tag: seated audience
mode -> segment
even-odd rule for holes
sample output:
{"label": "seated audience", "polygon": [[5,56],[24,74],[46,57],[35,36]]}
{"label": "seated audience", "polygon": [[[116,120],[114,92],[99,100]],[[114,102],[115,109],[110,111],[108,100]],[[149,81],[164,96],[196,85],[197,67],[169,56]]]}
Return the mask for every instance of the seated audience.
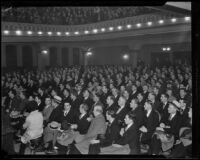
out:
{"label": "seated audience", "polygon": [[154,154],[156,155],[160,154],[160,151],[167,151],[173,147],[174,143],[178,138],[179,135],[178,134],[181,127],[182,126],[181,121],[182,120],[180,116],[180,114],[178,110],[179,109],[178,106],[180,105],[177,101],[173,101],[173,102],[169,104],[168,110],[169,116],[167,117],[162,117],[159,127],[156,128],[156,132],[151,141],[151,154],[154,155]]}
{"label": "seated audience", "polygon": [[135,115],[132,113],[128,113],[125,117],[124,122],[125,120],[126,127],[121,129],[120,134],[121,137],[115,141],[112,145],[107,147],[101,148],[101,153],[99,154],[138,154],[140,153],[139,148],[139,134],[137,125],[135,122]]}
{"label": "seated audience", "polygon": [[106,147],[112,145],[118,138],[119,137],[120,127],[118,123],[115,118],[116,114],[115,116],[115,111],[111,110],[108,110],[106,113],[106,118],[108,121],[107,127],[105,135],[101,136],[101,135],[95,140],[91,140],[90,143],[91,143],[89,148],[90,150],[89,154],[98,154],[100,151],[100,146],[101,148]]}
{"label": "seated audience", "polygon": [[102,106],[95,106],[93,112],[94,116],[95,116],[92,120],[89,128],[87,133],[85,135],[77,136],[75,142],[76,140],[76,144],[74,145],[72,145],[70,153],[73,154],[88,154],[90,142],[92,139],[96,139],[98,134],[105,134],[106,128],[105,118],[104,118],[103,114],[103,110]]}

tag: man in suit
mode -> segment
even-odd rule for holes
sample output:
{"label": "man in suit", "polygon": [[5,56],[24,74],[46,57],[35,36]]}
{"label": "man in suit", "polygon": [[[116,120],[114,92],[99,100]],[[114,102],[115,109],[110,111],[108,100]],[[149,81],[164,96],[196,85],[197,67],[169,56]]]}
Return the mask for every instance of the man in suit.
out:
{"label": "man in suit", "polygon": [[137,95],[138,93],[136,84],[132,84],[132,88],[130,89],[132,89],[132,93],[131,93],[129,98],[131,102],[131,100],[137,98]]}
{"label": "man in suit", "polygon": [[116,111],[116,119],[121,126],[123,125],[123,123],[125,116],[129,111],[128,107],[126,107],[126,101],[125,97],[121,96],[120,95],[118,102],[118,106],[119,106],[117,110]]}
{"label": "man in suit", "polygon": [[90,95],[89,90],[85,90],[83,93],[83,96],[84,98],[82,103],[86,103],[88,106],[90,111],[90,109],[91,109],[93,104],[95,103],[93,101],[90,97]]}
{"label": "man in suit", "polygon": [[117,109],[117,105],[114,104],[114,98],[111,94],[110,96],[108,96],[106,100],[107,106],[108,107],[104,108],[104,115],[106,115],[106,113],[108,110],[112,110],[117,111],[118,107]]}
{"label": "man in suit", "polygon": [[50,126],[51,124],[51,122],[57,122],[60,126],[61,124],[60,119],[63,107],[60,104],[62,100],[62,98],[58,96],[54,96],[54,99],[52,101],[52,105],[54,108],[49,117],[48,123],[46,128],[44,130],[44,138],[43,136],[44,140],[45,148],[51,151],[53,148],[53,144],[51,147],[50,145],[52,141],[55,134],[53,133],[57,133],[57,130],[52,130]]}
{"label": "man in suit", "polygon": [[182,120],[182,125],[185,126],[189,126],[189,122],[190,118],[189,119],[188,113],[190,108],[188,107],[189,105],[188,101],[184,100],[186,99],[181,99],[179,100],[180,106],[180,113]]}
{"label": "man in suit", "polygon": [[51,98],[50,97],[46,97],[45,100],[45,106],[42,112],[43,114],[44,121],[44,125],[46,125],[48,123],[49,119],[49,118],[51,114],[54,109],[54,108],[51,103]]}
{"label": "man in suit", "polygon": [[108,121],[106,132],[104,136],[96,139],[97,140],[91,140],[90,143],[91,143],[90,145],[90,149],[93,148],[94,150],[94,147],[98,147],[98,151],[96,151],[90,154],[98,154],[100,150],[100,146],[101,148],[106,147],[112,145],[118,138],[119,137],[120,127],[118,123],[115,118],[115,111],[111,110],[108,110],[106,113],[106,118]]}
{"label": "man in suit", "polygon": [[105,134],[106,128],[105,118],[104,118],[103,114],[103,110],[102,106],[98,106],[98,105],[94,107],[94,111],[93,111],[95,118],[92,119],[90,126],[87,133],[79,138],[77,136],[76,144],[72,146],[71,150],[71,154],[88,154],[90,142],[92,139],[96,139],[98,134]]}
{"label": "man in suit", "polygon": [[152,103],[153,109],[156,110],[159,108],[160,104],[157,100],[156,102],[155,95],[155,94],[151,92],[148,94],[148,101],[149,99]]}
{"label": "man in suit", "polygon": [[114,103],[117,104],[120,96],[119,97],[117,88],[112,88],[111,92],[112,90],[112,94],[115,100]]}
{"label": "man in suit", "polygon": [[151,140],[152,136],[155,131],[156,128],[159,124],[159,116],[152,107],[152,102],[148,100],[145,103],[144,107],[145,109],[145,114],[144,121],[143,125],[139,128],[140,132],[141,132],[140,139],[141,144],[150,145]]}
{"label": "man in suit", "polygon": [[36,97],[35,95],[35,101],[36,101],[38,105],[38,109],[41,113],[44,109],[45,105],[45,100],[43,103],[41,98],[38,94]]}
{"label": "man in suit", "polygon": [[[172,101],[174,102],[170,103],[168,108],[169,116],[167,119],[161,119],[161,122],[159,128],[161,128],[163,132],[163,135],[167,136],[165,135],[173,136],[175,141],[178,139],[179,135],[179,131],[182,125],[181,122],[181,118],[179,112],[177,112],[179,108],[178,106],[181,105],[176,101]],[[153,155],[158,155],[161,149],[162,143],[161,144],[161,139],[160,139],[156,137],[158,136],[154,135],[151,141],[150,153]],[[173,147],[173,144],[172,145]]]}
{"label": "man in suit", "polygon": [[132,99],[130,104],[131,112],[135,114],[136,116],[136,122],[139,129],[142,125],[144,120],[144,115],[145,117],[144,111],[141,106],[138,105],[138,99],[136,98],[134,99]]}
{"label": "man in suit", "polygon": [[154,86],[153,91],[153,92],[155,95],[155,100],[158,102],[160,102],[160,95],[161,97],[159,90],[160,89],[156,86]]}
{"label": "man in suit", "polygon": [[93,94],[93,101],[94,103],[89,111],[89,115],[92,115],[92,113],[94,109],[95,106],[97,105],[101,105],[103,108],[104,111],[104,107],[101,101],[100,100],[100,96],[96,94]]}
{"label": "man in suit", "polygon": [[104,106],[106,106],[106,100],[109,94],[108,89],[104,84],[102,87],[102,92],[103,92],[100,97],[100,99]]}
{"label": "man in suit", "polygon": [[68,145],[72,143],[76,138],[78,136],[86,134],[88,130],[90,123],[91,122],[87,120],[88,116],[87,112],[88,108],[87,104],[81,104],[79,110],[80,108],[80,112],[79,116],[76,117],[76,119],[73,124],[72,123],[70,129],[66,130],[66,132],[61,134],[61,136],[57,136],[57,142],[56,147],[58,147],[59,153],[66,153]]}
{"label": "man in suit", "polygon": [[145,102],[143,94],[139,92],[137,96],[138,101],[138,105],[142,107],[144,107],[144,104]]}
{"label": "man in suit", "polygon": [[120,138],[114,142],[115,143],[111,145],[113,146],[109,146],[107,147],[101,148],[101,153],[99,154],[139,154],[139,137],[138,128],[135,122],[135,116],[133,113],[129,112],[125,117],[124,122],[125,120],[126,127],[121,129],[120,134]]}
{"label": "man in suit", "polygon": [[161,118],[161,119],[165,119],[169,117],[168,108],[169,107],[168,98],[169,96],[167,94],[163,93],[162,95],[161,93],[161,99],[160,97],[162,104],[162,106],[161,104],[157,110],[160,114]]}
{"label": "man in suit", "polygon": [[145,83],[145,85],[143,85],[142,89],[143,87],[143,91],[144,99],[146,101],[148,97],[149,92],[148,91],[148,87]]}
{"label": "man in suit", "polygon": [[80,114],[79,110],[80,104],[81,106],[81,101],[77,98],[77,94],[76,90],[72,90],[70,95],[71,101],[72,99],[71,103],[72,109],[73,109],[75,113],[77,113],[78,116]]}

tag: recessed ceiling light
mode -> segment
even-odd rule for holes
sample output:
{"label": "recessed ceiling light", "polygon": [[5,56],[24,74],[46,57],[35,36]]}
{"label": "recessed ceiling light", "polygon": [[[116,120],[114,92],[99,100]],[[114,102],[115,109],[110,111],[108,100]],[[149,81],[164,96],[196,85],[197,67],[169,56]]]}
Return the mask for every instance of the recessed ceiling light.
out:
{"label": "recessed ceiling light", "polygon": [[126,27],[130,29],[132,26],[133,25],[128,24]]}
{"label": "recessed ceiling light", "polygon": [[65,32],[66,35],[69,35],[69,32]]}
{"label": "recessed ceiling light", "polygon": [[31,31],[27,31],[28,36],[29,35],[32,35],[34,33]]}
{"label": "recessed ceiling light", "polygon": [[41,35],[44,33],[42,31],[38,31],[38,34]]}
{"label": "recessed ceiling light", "polygon": [[111,32],[114,28],[113,27],[109,27],[109,29]]}
{"label": "recessed ceiling light", "polygon": [[99,30],[95,29],[94,28],[93,33],[97,33],[98,31]]}
{"label": "recessed ceiling light", "polygon": [[141,27],[141,23],[139,23],[135,25],[138,27]]}
{"label": "recessed ceiling light", "polygon": [[61,32],[57,32],[57,35],[60,36],[61,34]]}
{"label": "recessed ceiling light", "polygon": [[163,24],[164,22],[164,20],[159,20],[159,24]]}
{"label": "recessed ceiling light", "polygon": [[5,34],[9,34],[11,32],[7,30],[4,30],[3,33]]}
{"label": "recessed ceiling light", "polygon": [[171,20],[173,23],[177,21],[177,19],[176,18],[172,18]]}
{"label": "recessed ceiling light", "polygon": [[169,51],[172,49],[169,47],[168,46],[166,50]]}
{"label": "recessed ceiling light", "polygon": [[147,25],[150,26],[152,25],[152,22],[147,22]]}
{"label": "recessed ceiling light", "polygon": [[166,51],[166,48],[162,48],[163,51]]}
{"label": "recessed ceiling light", "polygon": [[77,31],[75,32],[73,33],[77,35],[80,33]]}
{"label": "recessed ceiling light", "polygon": [[184,18],[186,22],[187,21],[190,21],[191,17],[188,16]]}
{"label": "recessed ceiling light", "polygon": [[47,32],[48,35],[52,35],[52,32]]}
{"label": "recessed ceiling light", "polygon": [[119,26],[117,27],[119,31],[120,30],[122,29],[122,26]]}
{"label": "recessed ceiling light", "polygon": [[21,35],[22,33],[22,31],[18,30],[16,32],[17,35]]}
{"label": "recessed ceiling light", "polygon": [[105,30],[105,28],[101,28],[101,31],[104,32]]}
{"label": "recessed ceiling light", "polygon": [[86,34],[88,34],[90,32],[87,30],[83,32]]}

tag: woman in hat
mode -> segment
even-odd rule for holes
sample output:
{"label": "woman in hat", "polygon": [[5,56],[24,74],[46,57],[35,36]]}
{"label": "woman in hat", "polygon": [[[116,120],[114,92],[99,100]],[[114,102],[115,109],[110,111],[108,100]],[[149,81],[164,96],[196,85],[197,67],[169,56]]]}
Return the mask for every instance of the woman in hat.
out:
{"label": "woman in hat", "polygon": [[181,119],[179,111],[179,102],[175,101],[171,102],[173,103],[169,103],[168,111],[169,115],[169,117],[161,119],[160,126],[156,128],[156,131],[151,141],[150,152],[150,154],[154,155],[158,155],[162,149],[163,152],[168,151],[173,147],[174,143],[178,138],[179,136],[179,132],[181,125]]}

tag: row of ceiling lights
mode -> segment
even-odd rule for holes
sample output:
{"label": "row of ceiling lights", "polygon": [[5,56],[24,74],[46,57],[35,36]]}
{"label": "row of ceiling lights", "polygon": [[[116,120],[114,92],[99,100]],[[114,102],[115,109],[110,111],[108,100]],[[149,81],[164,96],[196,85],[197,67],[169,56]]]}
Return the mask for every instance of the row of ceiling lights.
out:
{"label": "row of ceiling lights", "polygon": [[[106,31],[106,28],[101,28],[100,30],[96,29],[94,29],[91,31],[95,34],[99,32],[99,31],[104,32]],[[24,34],[23,33],[21,30],[17,30],[16,32],[15,30],[15,34],[19,36]],[[4,35],[9,35],[10,33],[10,31],[9,30],[5,30],[3,31]],[[125,28],[130,29],[133,27],[131,24],[127,24]],[[184,18],[186,22],[190,21],[191,18],[190,17],[186,17]],[[173,23],[177,22],[177,19],[176,18],[172,18],[171,21]],[[152,26],[153,24],[153,22],[147,22],[147,24],[146,22],[147,26]],[[143,25],[140,23],[139,23],[135,25],[137,26],[135,27],[139,28]],[[38,31],[37,34],[39,35],[43,35],[44,33],[42,31]],[[86,30],[85,29],[84,34],[88,34],[92,32],[87,30]],[[32,35],[33,33],[32,31],[28,31],[26,32],[28,35]],[[47,35],[51,36],[52,34],[53,36],[53,32],[49,31],[48,33],[47,31]],[[164,22],[164,20],[159,20],[158,22],[159,24],[163,24]],[[122,30],[123,28],[123,26],[118,26],[117,28],[118,30]],[[108,29],[109,31],[113,31],[114,29],[114,27],[109,27]],[[78,31],[74,32],[74,35],[79,35],[80,33],[81,32]],[[60,36],[63,34],[60,32],[56,32],[57,37],[58,36]],[[70,35],[70,32],[65,32],[65,35],[68,36]]]}

